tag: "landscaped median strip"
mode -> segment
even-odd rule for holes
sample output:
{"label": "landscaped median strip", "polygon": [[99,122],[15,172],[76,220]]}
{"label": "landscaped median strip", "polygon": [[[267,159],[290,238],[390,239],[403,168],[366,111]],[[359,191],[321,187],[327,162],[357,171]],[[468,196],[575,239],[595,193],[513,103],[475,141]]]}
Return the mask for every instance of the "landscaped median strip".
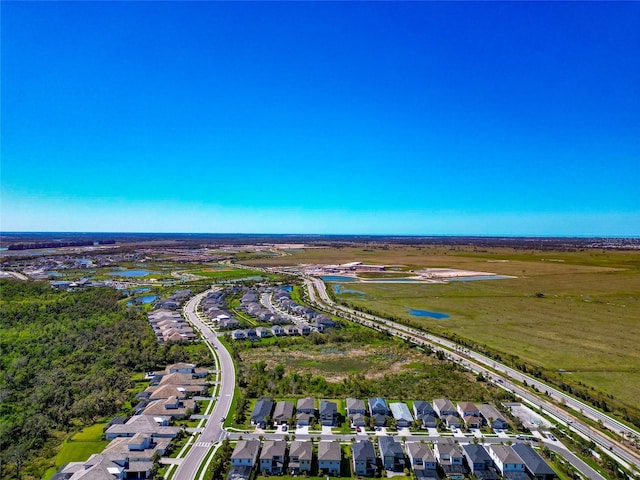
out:
{"label": "landscaped median strip", "polygon": [[175,467],[179,464],[186,454],[190,449],[195,440],[196,435],[191,435],[183,447],[175,458],[168,461],[172,461],[172,462],[167,469],[165,477],[166,480],[170,480],[174,474]]}
{"label": "landscaped median strip", "polygon": [[196,479],[201,480],[205,480],[206,476],[209,466],[215,455],[217,451],[222,444],[222,442],[217,442],[209,451],[205,457],[204,461],[200,465],[196,473]]}

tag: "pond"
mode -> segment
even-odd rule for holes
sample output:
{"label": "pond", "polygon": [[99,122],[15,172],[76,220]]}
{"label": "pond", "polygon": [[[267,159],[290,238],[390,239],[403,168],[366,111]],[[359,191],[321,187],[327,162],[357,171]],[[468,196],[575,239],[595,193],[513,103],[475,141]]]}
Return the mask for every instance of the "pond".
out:
{"label": "pond", "polygon": [[450,315],[440,312],[435,312],[423,310],[415,309],[407,309],[410,315],[417,317],[428,317],[436,319],[443,319],[450,318]]}
{"label": "pond", "polygon": [[144,295],[146,296],[138,297],[136,298],[127,302],[128,307],[129,306],[136,305],[147,304],[151,303],[160,298],[160,296],[158,295]]}
{"label": "pond", "polygon": [[112,272],[108,274],[114,276],[135,277],[141,277],[146,276],[155,272],[151,272],[146,270],[131,270],[121,269],[123,270],[119,270]]}
{"label": "pond", "polygon": [[357,281],[357,279],[353,277],[341,276],[335,276],[329,275],[327,276],[323,276],[320,278],[324,281],[329,282],[353,282]]}

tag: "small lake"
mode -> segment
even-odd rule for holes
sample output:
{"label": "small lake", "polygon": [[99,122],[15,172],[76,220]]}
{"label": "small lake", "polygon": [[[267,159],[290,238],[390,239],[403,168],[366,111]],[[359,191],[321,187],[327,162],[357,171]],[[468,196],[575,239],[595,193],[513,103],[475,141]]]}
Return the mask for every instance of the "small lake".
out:
{"label": "small lake", "polygon": [[147,304],[151,303],[160,298],[160,296],[158,295],[144,295],[146,296],[138,297],[136,298],[127,302],[128,307],[129,306],[136,305]]}
{"label": "small lake", "polygon": [[341,276],[334,276],[328,275],[330,276],[323,276],[320,278],[324,281],[329,282],[353,282],[357,281],[357,279],[353,277]]}
{"label": "small lake", "polygon": [[114,276],[133,277],[141,277],[146,276],[154,272],[152,272],[145,270],[129,270],[121,269],[123,270],[118,270],[110,273],[108,274]]}
{"label": "small lake", "polygon": [[428,317],[436,319],[443,319],[450,318],[450,315],[440,312],[435,312],[423,310],[415,309],[407,309],[410,315],[417,317]]}
{"label": "small lake", "polygon": [[280,287],[283,291],[284,290],[288,292],[292,292],[293,288],[292,286],[282,286]]}

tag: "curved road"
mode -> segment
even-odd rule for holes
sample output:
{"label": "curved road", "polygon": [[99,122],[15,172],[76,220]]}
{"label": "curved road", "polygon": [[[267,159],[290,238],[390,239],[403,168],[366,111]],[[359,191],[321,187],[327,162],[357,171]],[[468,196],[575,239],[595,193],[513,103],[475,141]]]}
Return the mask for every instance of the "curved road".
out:
{"label": "curved road", "polygon": [[206,455],[213,444],[224,439],[228,435],[223,429],[222,418],[226,417],[232,402],[235,385],[235,372],[232,359],[229,353],[219,340],[216,335],[199,317],[196,310],[200,302],[211,290],[207,290],[191,298],[184,307],[184,313],[188,321],[200,331],[205,341],[212,345],[217,354],[218,360],[220,382],[218,392],[218,399],[208,420],[196,443],[192,446],[187,455],[180,464],[173,478],[177,480],[193,480],[196,476],[197,471],[204,460]]}

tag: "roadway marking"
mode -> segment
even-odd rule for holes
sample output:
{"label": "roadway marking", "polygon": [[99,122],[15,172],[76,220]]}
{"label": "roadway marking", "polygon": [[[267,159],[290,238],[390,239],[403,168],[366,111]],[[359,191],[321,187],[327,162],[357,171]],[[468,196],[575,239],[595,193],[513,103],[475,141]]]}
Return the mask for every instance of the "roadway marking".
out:
{"label": "roadway marking", "polygon": [[199,447],[210,448],[213,444],[214,443],[208,442],[196,442],[194,445],[195,447]]}

